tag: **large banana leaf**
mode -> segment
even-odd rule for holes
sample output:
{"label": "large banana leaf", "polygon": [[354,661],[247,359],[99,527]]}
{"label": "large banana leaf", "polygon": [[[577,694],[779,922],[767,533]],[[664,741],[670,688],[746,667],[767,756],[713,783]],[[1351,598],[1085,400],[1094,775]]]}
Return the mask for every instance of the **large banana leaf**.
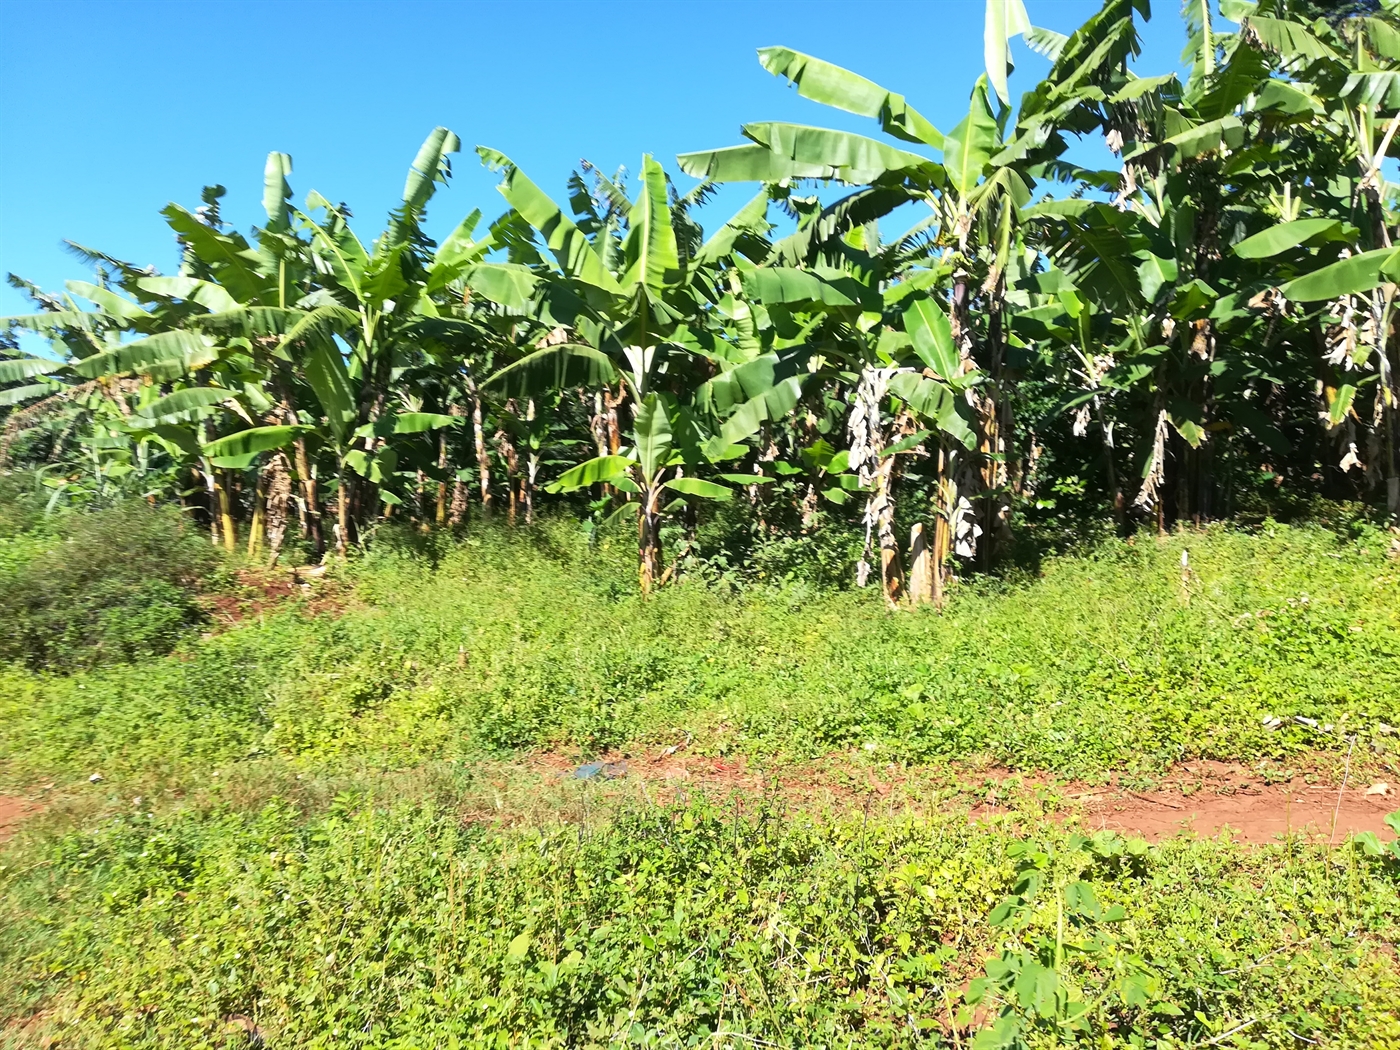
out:
{"label": "large banana leaf", "polygon": [[605,267],[585,235],[559,208],[552,199],[518,169],[513,161],[500,152],[484,147],[478,147],[477,152],[490,169],[502,171],[503,177],[498,189],[515,210],[541,235],[564,273],[570,277],[614,295],[622,295],[622,288]]}
{"label": "large banana leaf", "polygon": [[898,185],[869,187],[854,191],[824,209],[821,214],[773,245],[771,261],[788,265],[812,264],[822,247],[853,228],[873,222],[889,214],[902,205],[923,196],[921,192],[911,187]]}
{"label": "large banana leaf", "polygon": [[281,448],[291,443],[300,428],[295,426],[281,425],[252,428],[219,438],[205,444],[202,450],[215,466],[226,467],[241,467],[247,465],[251,457],[261,452]]}
{"label": "large banana leaf", "polygon": [[489,234],[481,241],[474,240],[473,233],[482,216],[480,209],[473,209],[439,246],[434,255],[425,289],[429,294],[443,289],[460,276],[464,269],[482,257],[495,244]]}
{"label": "large banana leaf", "polygon": [[10,383],[59,371],[66,367],[63,362],[50,359],[29,356],[16,358],[0,359],[0,383]]}
{"label": "large banana leaf", "polygon": [[214,271],[218,280],[238,302],[252,302],[263,292],[275,287],[273,280],[261,271],[264,259],[237,239],[218,232],[178,205],[171,203],[162,210],[167,222],[193,252]]}
{"label": "large banana leaf", "polygon": [[293,169],[290,155],[274,151],[269,153],[265,164],[263,202],[266,219],[265,230],[274,234],[286,234],[290,232],[292,212],[289,202],[292,190],[287,179]]}
{"label": "large banana leaf", "polygon": [[781,420],[793,410],[801,397],[802,375],[794,375],[777,381],[770,387],[738,406],[721,427],[719,434],[706,445],[705,454],[714,461],[722,458],[728,449],[759,431],[764,422]]}
{"label": "large banana leaf", "polygon": [[278,356],[289,357],[293,348],[302,344],[310,345],[315,344],[334,345],[334,337],[354,330],[359,319],[355,313],[340,305],[327,305],[318,307],[310,311],[284,311],[292,323],[280,333],[281,339],[274,351]]}
{"label": "large banana leaf", "polygon": [[896,374],[890,383],[890,391],[899,397],[920,417],[934,424],[941,430],[970,450],[975,444],[975,435],[957,410],[955,394],[945,383],[910,372]]}
{"label": "large banana leaf", "polygon": [[1400,31],[1393,25],[1380,17],[1368,17],[1361,20],[1370,48],[1378,56],[1394,62],[1400,61]]}
{"label": "large banana leaf", "polygon": [[1335,51],[1320,40],[1302,24],[1288,20],[1251,14],[1245,21],[1245,28],[1263,47],[1278,54],[1286,60],[1301,60],[1334,59],[1338,57]]}
{"label": "large banana leaf", "polygon": [[66,309],[29,314],[0,317],[0,326],[21,328],[53,336],[63,329],[68,328],[91,331],[94,314],[76,309]]}
{"label": "large banana leaf", "polygon": [[767,215],[771,197],[766,186],[704,243],[695,258],[696,264],[702,266],[717,262],[729,254],[740,239],[748,236],[765,237],[772,230]]}
{"label": "large banana leaf", "polygon": [[203,452],[195,435],[188,427],[172,425],[157,424],[151,428],[151,432],[161,441],[172,455],[182,452],[191,457],[199,457]]}
{"label": "large banana leaf", "polygon": [[45,395],[53,393],[62,388],[49,383],[37,383],[0,390],[0,407],[9,407]]}
{"label": "large banana leaf", "polygon": [[437,413],[417,412],[399,413],[394,419],[393,434],[415,434],[450,426],[459,425],[462,421],[461,417]]}
{"label": "large banana leaf", "polygon": [[873,182],[891,172],[910,172],[934,166],[928,159],[890,146],[880,141],[852,133],[789,123],[771,122],[744,125],[742,131],[745,136],[782,157],[803,165],[829,165],[842,172],[841,179],[850,182]]}
{"label": "large banana leaf", "polygon": [[578,465],[565,472],[554,482],[545,486],[546,491],[553,493],[571,492],[598,482],[610,482],[623,476],[637,462],[628,456],[611,456],[596,457]]}
{"label": "large banana leaf", "polygon": [[668,185],[663,168],[649,155],[644,155],[642,169],[642,186],[636,202],[631,206],[628,219],[629,232],[623,249],[627,267],[620,283],[628,291],[639,286],[645,288],[651,296],[658,296],[667,288],[679,283],[683,273],[669,204]]}
{"label": "large banana leaf", "polygon": [[200,411],[236,396],[232,390],[216,387],[192,387],[171,393],[144,407],[135,417],[148,422],[151,426],[181,421]]}
{"label": "large banana leaf", "polygon": [[70,293],[87,299],[95,304],[106,314],[127,322],[149,321],[153,319],[151,314],[139,305],[112,291],[83,281],[68,280],[64,285]]}
{"label": "large banana leaf", "polygon": [[1032,28],[1023,0],[985,0],[984,59],[988,78],[997,95],[1004,103],[1009,102],[1007,75],[1009,63],[1009,37],[1029,32]]}
{"label": "large banana leaf", "polygon": [[466,281],[468,287],[488,300],[506,308],[519,311],[529,306],[540,278],[527,266],[513,263],[483,262],[475,265],[467,272]]}
{"label": "large banana leaf", "polygon": [[327,265],[336,282],[363,303],[369,298],[364,286],[367,274],[372,265],[370,255],[345,221],[339,209],[318,192],[313,191],[307,196],[306,207],[308,211],[324,209],[329,217],[324,224],[315,222],[306,213],[299,210],[295,212],[312,234],[312,247],[317,256]]}
{"label": "large banana leaf", "polygon": [[961,197],[967,198],[980,179],[983,171],[999,144],[999,128],[988,97],[986,80],[984,76],[978,80],[971,97],[968,115],[944,139],[944,168],[951,184]]}
{"label": "large banana leaf", "polygon": [[1289,282],[1280,289],[1288,299],[1303,302],[1333,299],[1344,295],[1364,293],[1390,281],[1400,281],[1400,248],[1383,248],[1353,255]]}
{"label": "large banana leaf", "polygon": [[1173,146],[1181,158],[1189,159],[1224,148],[1237,149],[1244,141],[1245,129],[1238,117],[1228,115],[1201,124],[1166,138],[1163,144]]}
{"label": "large banana leaf", "polygon": [[329,339],[315,339],[305,344],[305,351],[301,358],[301,370],[316,396],[337,439],[343,443],[352,428],[356,415],[356,398],[345,361],[336,343]]}
{"label": "large banana leaf", "polygon": [[1392,70],[1370,72],[1353,73],[1348,76],[1339,94],[1358,105],[1390,109],[1400,105],[1400,71]]}
{"label": "large banana leaf", "polygon": [[1342,220],[1322,218],[1310,218],[1281,223],[1244,239],[1235,245],[1233,250],[1238,257],[1248,259],[1268,258],[1309,241],[1339,239],[1343,232]]}
{"label": "large banana leaf", "polygon": [[637,455],[644,477],[650,482],[666,464],[673,446],[673,434],[665,400],[657,393],[649,393],[637,407],[634,423],[634,435]]}
{"label": "large banana leaf", "polygon": [[771,73],[789,80],[803,97],[856,114],[877,119],[886,133],[909,142],[924,143],[940,151],[943,147],[943,136],[931,123],[909,105],[903,96],[889,91],[869,80],[832,63],[783,47],[766,47],[758,50],[760,64]]}
{"label": "large banana leaf", "polygon": [[828,279],[810,271],[786,267],[762,267],[743,272],[741,280],[746,294],[765,304],[782,304],[817,303],[827,306],[844,307],[871,305],[878,309],[878,294],[852,278]]}
{"label": "large banana leaf", "polygon": [[531,396],[547,391],[582,387],[593,390],[617,382],[617,372],[612,360],[603,352],[584,344],[566,343],[547,347],[534,351],[496,372],[485,381],[487,386],[503,388],[511,396]]}
{"label": "large banana leaf", "polygon": [[694,404],[701,412],[708,412],[722,419],[727,416],[738,406],[765,393],[781,381],[783,366],[777,354],[768,353],[725,371],[700,386],[694,394]]}
{"label": "large banana leaf", "polygon": [[692,176],[720,183],[750,181],[770,183],[785,180],[807,179],[859,181],[850,170],[822,162],[801,162],[779,155],[760,143],[743,145],[677,155],[677,161],[682,171]]}
{"label": "large banana leaf", "polygon": [[73,363],[72,368],[77,374],[90,379],[139,371],[154,365],[174,365],[195,367],[211,359],[210,342],[205,336],[187,330],[171,330],[130,342],[117,348],[89,356]]}
{"label": "large banana leaf", "polygon": [[904,313],[905,328],[912,341],[914,349],[922,361],[947,383],[955,383],[961,374],[961,356],[954,342],[950,322],[940,307],[930,299],[922,298],[913,301]]}
{"label": "large banana leaf", "polygon": [[664,488],[686,495],[694,496],[724,502],[732,498],[733,490],[722,485],[698,478],[688,477],[682,477],[669,480],[663,484]]}
{"label": "large banana leaf", "polygon": [[421,146],[407,176],[402,196],[405,208],[414,212],[420,211],[432,196],[438,182],[446,183],[452,171],[448,155],[459,151],[461,146],[458,136],[445,127],[439,126],[432,131]]}
{"label": "large banana leaf", "polygon": [[190,277],[169,276],[144,277],[137,281],[137,287],[155,296],[197,303],[212,313],[236,310],[240,305],[221,284]]}

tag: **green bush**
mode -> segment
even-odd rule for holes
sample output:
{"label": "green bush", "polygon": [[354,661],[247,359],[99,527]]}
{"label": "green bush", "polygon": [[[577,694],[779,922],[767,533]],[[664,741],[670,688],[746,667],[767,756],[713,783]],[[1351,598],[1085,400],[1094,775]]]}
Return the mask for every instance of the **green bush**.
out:
{"label": "green bush", "polygon": [[208,543],[180,520],[176,512],[132,502],[104,510],[61,516],[40,531],[35,528],[0,539],[0,660],[20,662],[33,669],[69,671],[168,653],[191,626],[204,618],[196,593],[201,580],[216,572],[217,556]]}

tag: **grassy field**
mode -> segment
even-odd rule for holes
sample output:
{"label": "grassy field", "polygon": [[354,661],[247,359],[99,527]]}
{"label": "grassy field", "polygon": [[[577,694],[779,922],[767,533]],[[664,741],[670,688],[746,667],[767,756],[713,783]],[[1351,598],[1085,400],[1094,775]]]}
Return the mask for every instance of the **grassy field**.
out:
{"label": "grassy field", "polygon": [[[590,547],[571,525],[554,524],[516,535],[481,533],[455,544],[385,537],[365,557],[274,602],[248,584],[239,623],[225,623],[239,602],[220,597],[213,621],[173,631],[169,656],[112,653],[93,665],[0,670],[0,790],[34,809],[0,851],[0,1045],[76,1047],[833,1046],[1400,1046],[1400,979],[1393,945],[1400,916],[1400,859],[1381,837],[1332,849],[1298,835],[1261,845],[1186,836],[1150,843],[1096,830],[1063,783],[1151,788],[1187,758],[1235,761],[1267,779],[1390,779],[1400,707],[1400,580],[1390,534],[1267,526],[1253,535],[1220,530],[1114,544],[958,589],[947,613],[886,611],[876,597],[794,583],[733,589],[682,583],[644,603],[626,590],[631,552],[623,539]],[[741,783],[577,780],[558,773],[597,756],[638,763],[673,747],[747,771]],[[59,541],[27,534],[0,540],[0,583],[12,586]],[[997,810],[969,823],[981,782],[1010,773]],[[814,791],[803,781],[817,764],[830,773]]]}

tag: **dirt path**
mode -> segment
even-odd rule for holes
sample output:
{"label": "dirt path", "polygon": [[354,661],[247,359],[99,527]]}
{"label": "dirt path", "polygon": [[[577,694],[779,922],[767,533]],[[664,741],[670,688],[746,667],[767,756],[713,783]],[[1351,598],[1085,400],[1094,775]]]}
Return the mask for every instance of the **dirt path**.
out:
{"label": "dirt path", "polygon": [[1268,783],[1257,773],[1236,764],[1198,761],[1178,767],[1161,789],[1151,792],[1136,792],[1113,788],[1080,792],[1077,799],[1094,825],[1156,841],[1184,831],[1210,838],[1228,827],[1238,840],[1266,843],[1295,832],[1340,843],[1353,833],[1369,831],[1389,838],[1392,834],[1383,818],[1400,807],[1395,787],[1387,783],[1349,783],[1344,792],[1338,784],[1312,783],[1300,775],[1280,783]]}
{"label": "dirt path", "polygon": [[740,757],[729,759],[662,751],[648,756],[604,756],[588,767],[559,754],[534,755],[529,764],[546,779],[558,783],[582,778],[621,791],[632,787],[659,801],[673,794],[698,790],[756,796],[776,792],[789,804],[830,804],[863,807],[875,801],[882,807],[966,809],[975,821],[1017,808],[1029,798],[1036,798],[1065,817],[1079,816],[1085,824],[1156,842],[1184,832],[1210,838],[1227,829],[1236,841],[1265,844],[1292,833],[1341,844],[1351,834],[1368,830],[1384,838],[1394,837],[1384,816],[1400,808],[1400,785],[1349,782],[1345,789],[1314,772],[1300,772],[1285,780],[1270,779],[1259,771],[1234,763],[1198,761],[1173,768],[1152,791],[1135,791],[1115,781],[1103,786],[1055,782],[1051,777],[998,770],[953,769],[934,771],[879,766],[838,754],[813,763],[767,770]]}
{"label": "dirt path", "polygon": [[15,797],[0,795],[0,842],[4,842],[13,836],[22,820],[36,811],[36,807],[24,799]]}

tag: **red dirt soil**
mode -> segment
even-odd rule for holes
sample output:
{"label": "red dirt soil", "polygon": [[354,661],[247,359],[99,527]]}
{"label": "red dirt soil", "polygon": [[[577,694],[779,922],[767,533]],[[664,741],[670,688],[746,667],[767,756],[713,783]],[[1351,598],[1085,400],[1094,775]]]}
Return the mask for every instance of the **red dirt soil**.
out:
{"label": "red dirt soil", "polygon": [[37,807],[21,798],[0,795],[0,843],[12,837],[23,819],[37,811]]}
{"label": "red dirt soil", "polygon": [[[1061,817],[1078,816],[1085,825],[1155,842],[1183,833],[1212,838],[1227,829],[1235,841],[1265,844],[1290,834],[1339,844],[1356,832],[1369,831],[1386,838],[1393,836],[1383,817],[1400,807],[1396,785],[1349,781],[1345,787],[1314,774],[1299,773],[1282,782],[1268,783],[1259,772],[1238,764],[1200,760],[1173,768],[1154,791],[1133,791],[1115,782],[1097,787],[1076,783],[1058,784],[1046,776],[1014,774],[1004,770],[950,771],[931,781],[923,771],[874,766],[839,756],[770,773],[740,757],[730,759],[662,752],[651,756],[600,756],[599,761],[617,764],[600,777],[641,784],[648,796],[693,791],[760,795],[774,792],[787,802],[799,805],[821,801],[860,808],[869,804],[966,809],[974,822],[1007,812],[1013,798],[1041,796],[1062,800]],[[572,777],[578,760],[548,752],[532,757],[530,764],[549,779]],[[966,786],[951,800],[947,788],[960,781]]]}
{"label": "red dirt soil", "polygon": [[324,567],[313,566],[282,570],[257,570],[241,569],[237,571],[238,589],[212,595],[207,598],[210,617],[219,628],[231,627],[242,621],[259,617],[266,613],[297,603],[309,615],[342,612],[346,604],[340,588],[335,582],[323,578]]}
{"label": "red dirt soil", "polygon": [[1352,834],[1366,830],[1389,838],[1391,833],[1383,817],[1400,807],[1395,788],[1387,783],[1348,783],[1344,791],[1339,784],[1309,783],[1300,775],[1281,783],[1268,783],[1245,767],[1227,763],[1200,761],[1179,766],[1159,791],[1138,793],[1111,787],[1077,793],[1077,799],[1085,808],[1086,821],[1094,826],[1141,836],[1154,841],[1185,831],[1207,838],[1229,828],[1237,840],[1266,843],[1294,833],[1339,843]]}

